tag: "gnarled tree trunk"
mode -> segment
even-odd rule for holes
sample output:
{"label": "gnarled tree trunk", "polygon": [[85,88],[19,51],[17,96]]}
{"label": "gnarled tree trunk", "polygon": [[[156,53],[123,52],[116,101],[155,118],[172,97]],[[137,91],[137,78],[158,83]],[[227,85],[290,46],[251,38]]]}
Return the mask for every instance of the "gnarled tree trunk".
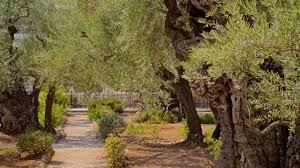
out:
{"label": "gnarled tree trunk", "polygon": [[26,89],[18,88],[20,89],[12,93],[0,93],[0,121],[1,125],[0,129],[2,133],[3,132],[7,134],[14,135],[18,134],[24,131],[27,127],[34,126],[32,121],[34,121],[33,115],[33,111],[34,107],[32,101],[32,96],[27,94],[28,93],[24,90]]}
{"label": "gnarled tree trunk", "polygon": [[[208,100],[218,109],[223,139],[221,149],[221,155],[219,161],[218,167],[223,168],[272,168],[276,167],[280,168],[284,168],[286,161],[288,136],[289,136],[287,125],[279,123],[276,127],[268,127],[261,131],[257,126],[253,120],[255,115],[255,113],[249,105],[247,98],[247,89],[240,84],[234,83],[224,76],[217,80],[216,80],[214,84],[200,83],[193,85],[198,95]],[[294,151],[290,153],[296,153]]]}

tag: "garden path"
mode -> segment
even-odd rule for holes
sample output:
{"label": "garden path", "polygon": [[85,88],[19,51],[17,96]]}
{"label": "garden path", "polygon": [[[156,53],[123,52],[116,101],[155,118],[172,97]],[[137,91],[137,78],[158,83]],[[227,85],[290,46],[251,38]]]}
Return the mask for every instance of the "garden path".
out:
{"label": "garden path", "polygon": [[52,160],[49,165],[49,168],[102,168],[106,167],[104,155],[104,146],[100,139],[96,138],[95,127],[95,123],[88,120],[86,113],[82,112],[74,112],[68,114],[68,118],[66,123],[64,129],[67,135],[65,139],[60,140],[54,147],[55,153]]}

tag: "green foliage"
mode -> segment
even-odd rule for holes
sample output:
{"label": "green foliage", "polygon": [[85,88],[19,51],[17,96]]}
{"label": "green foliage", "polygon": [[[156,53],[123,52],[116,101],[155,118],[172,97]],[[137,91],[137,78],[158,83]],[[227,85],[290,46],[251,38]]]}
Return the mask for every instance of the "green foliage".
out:
{"label": "green foliage", "polygon": [[129,134],[140,134],[144,133],[146,128],[145,124],[129,124],[127,127],[126,132]]}
{"label": "green foliage", "polygon": [[213,114],[209,113],[211,114],[200,114],[199,117],[202,124],[215,124],[216,122]]}
{"label": "green foliage", "polygon": [[114,136],[118,136],[119,134],[119,133],[123,132],[126,126],[126,124],[123,119],[120,115],[114,112],[109,112],[111,113],[106,113],[99,121],[98,125],[99,127],[99,131],[103,139],[105,139],[111,134]]}
{"label": "green foliage", "polygon": [[187,121],[185,120],[183,120],[181,124],[180,133],[180,134],[183,138],[187,138],[189,131],[187,124]]}
{"label": "green foliage", "polygon": [[51,134],[46,132],[40,131],[31,130],[27,130],[26,132],[18,136],[16,145],[19,152],[22,153],[26,152],[27,153],[30,155],[34,155],[36,156],[45,154],[50,151],[53,150],[52,146],[54,142],[53,138]]}
{"label": "green foliage", "polygon": [[[64,122],[64,111],[67,106],[68,106],[69,102],[69,98],[66,94],[62,88],[58,88],[56,92],[56,93],[53,106],[52,109],[52,122],[53,126],[59,126],[63,124]],[[38,118],[41,125],[44,126],[45,115],[45,111],[46,103],[47,92],[43,91],[42,91],[39,98],[39,109]]]}
{"label": "green foliage", "polygon": [[212,138],[213,133],[216,127],[215,125],[213,126],[208,128],[207,132],[206,132],[202,135],[204,135],[204,140],[203,140],[208,146],[208,148],[211,153],[215,158],[217,161],[219,158],[221,150],[221,146],[222,138],[216,139]]}
{"label": "green foliage", "polygon": [[[255,1],[225,0],[222,8],[230,14],[226,27],[220,25],[216,25],[215,30],[205,34],[204,37],[214,39],[215,43],[203,43],[192,50],[190,62],[185,65],[187,72],[186,77],[194,79],[216,79],[224,75],[233,80],[232,83],[236,88],[241,88],[246,92],[254,111],[262,111],[261,115],[257,116],[257,121],[266,125],[277,120],[283,120],[290,121],[292,131],[294,128],[296,115],[299,108],[300,91],[299,64],[300,26],[300,5],[299,1],[294,0],[280,1],[268,1],[270,0]],[[268,64],[274,68],[282,71],[281,75],[272,71],[261,68],[264,63]],[[208,71],[208,75],[204,76],[197,70],[204,65],[209,65]],[[243,16],[250,15],[253,21],[252,23]],[[251,80],[251,85],[247,86],[245,84]],[[271,58],[274,62],[269,64]]]}
{"label": "green foliage", "polygon": [[117,99],[103,99],[99,100],[94,100],[89,102],[88,107],[88,116],[90,119],[99,120],[100,120],[105,113],[108,113],[113,111],[119,113],[121,113],[123,110],[123,105],[122,101],[121,101]]}
{"label": "green foliage", "polygon": [[172,114],[168,112],[164,112],[163,110],[155,109],[148,109],[138,113],[137,121],[140,122],[146,122],[154,124],[166,122],[173,123],[175,122],[175,116]]}
{"label": "green foliage", "polygon": [[108,137],[105,141],[105,148],[108,154],[108,156],[109,162],[108,160],[109,166],[111,168],[119,168],[123,167],[122,165],[123,161],[123,157],[125,152],[126,146],[126,142],[124,142],[121,138],[117,137]]}
{"label": "green foliage", "polygon": [[221,141],[222,143],[221,139],[217,139],[211,138],[211,136],[209,137],[205,137],[204,139],[204,143],[208,144],[208,148],[210,151],[213,156],[214,154],[215,159],[218,160],[221,152]]}

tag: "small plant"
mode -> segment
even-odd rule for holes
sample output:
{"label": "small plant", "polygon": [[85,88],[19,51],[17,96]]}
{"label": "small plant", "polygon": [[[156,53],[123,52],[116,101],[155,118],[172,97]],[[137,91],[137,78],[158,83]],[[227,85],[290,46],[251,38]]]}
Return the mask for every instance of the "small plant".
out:
{"label": "small plant", "polygon": [[27,130],[26,132],[20,135],[19,136],[17,139],[17,145],[16,143],[17,148],[20,153],[27,153],[30,155],[39,156],[48,153],[48,152],[53,150],[53,148],[52,146],[54,142],[53,138],[51,134],[46,132],[34,130]]}
{"label": "small plant", "polygon": [[126,148],[126,142],[124,142],[121,138],[117,137],[108,137],[105,141],[105,148],[107,152],[108,156],[108,160],[109,166],[111,168],[121,168],[122,166],[124,153]]}
{"label": "small plant", "polygon": [[208,148],[211,154],[214,155],[215,159],[218,159],[220,155],[221,149],[220,150],[221,146],[221,137],[220,139],[216,139],[212,138],[212,135],[216,127],[217,126],[213,125],[209,127],[207,131],[203,134],[204,136],[204,140],[203,140],[208,146]]}
{"label": "small plant", "polygon": [[101,135],[104,139],[108,137],[109,134],[111,134],[114,136],[118,136],[119,134],[119,133],[123,132],[125,127],[126,127],[126,124],[123,119],[120,115],[114,112],[112,112],[105,114],[99,121],[98,125],[99,127],[99,131]]}
{"label": "small plant", "polygon": [[209,137],[205,137],[204,140],[204,144],[205,142],[208,146],[208,148],[210,152],[214,157],[217,160],[219,158],[221,150],[221,139],[216,139]]}
{"label": "small plant", "polygon": [[146,122],[150,123],[155,124],[166,122],[173,123],[175,122],[175,116],[172,114],[168,112],[165,112],[161,110],[157,109],[148,109],[139,113],[137,119],[138,122]]}
{"label": "small plant", "polygon": [[215,118],[213,114],[203,114],[205,115],[200,115],[199,117],[201,121],[202,124],[215,124],[216,123]]}
{"label": "small plant", "polygon": [[183,138],[187,138],[189,130],[187,125],[187,121],[185,120],[183,120],[182,123],[182,125],[180,129],[180,134]]}

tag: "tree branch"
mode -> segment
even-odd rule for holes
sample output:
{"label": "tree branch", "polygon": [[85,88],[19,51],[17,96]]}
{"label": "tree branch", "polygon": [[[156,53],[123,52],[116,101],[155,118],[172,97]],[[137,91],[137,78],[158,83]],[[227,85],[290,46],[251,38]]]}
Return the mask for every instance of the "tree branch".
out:
{"label": "tree branch", "polygon": [[270,132],[275,128],[281,126],[289,127],[289,122],[287,121],[276,121],[266,127],[265,129],[261,131],[261,134],[264,135],[268,134]]}

